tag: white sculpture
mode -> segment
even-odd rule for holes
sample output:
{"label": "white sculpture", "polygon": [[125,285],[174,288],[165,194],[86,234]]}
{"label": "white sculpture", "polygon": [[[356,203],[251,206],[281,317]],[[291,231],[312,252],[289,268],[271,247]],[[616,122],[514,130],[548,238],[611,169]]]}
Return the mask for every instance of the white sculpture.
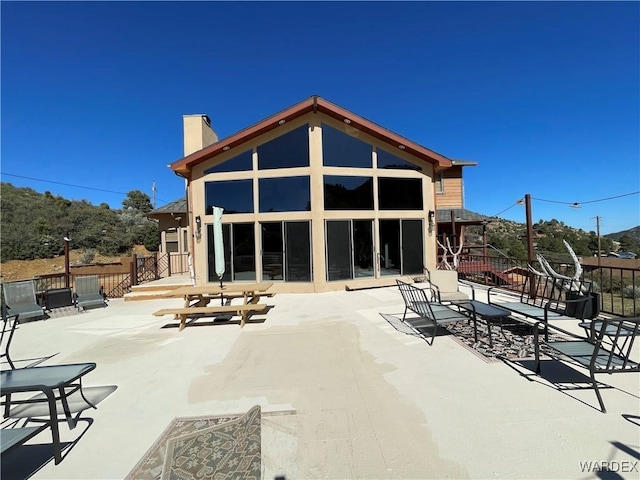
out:
{"label": "white sculpture", "polygon": [[579,291],[584,294],[588,290],[580,279],[582,275],[582,268],[576,255],[569,243],[563,240],[565,246],[572,258],[575,266],[575,271],[573,276],[571,277],[557,273],[551,266],[547,260],[540,254],[536,254],[536,257],[543,271],[543,272],[536,271],[530,264],[528,267],[530,271],[540,276],[547,276],[559,281],[562,280],[560,283],[564,289],[571,291]]}
{"label": "white sculpture", "polygon": [[[441,263],[443,264],[447,270],[457,270],[458,266],[458,258],[462,250],[463,246],[462,240],[460,236],[459,248],[456,253],[451,246],[450,241],[448,237],[446,237],[446,242],[447,246],[445,247],[440,241],[436,239],[437,243],[443,250]],[[453,261],[453,267],[448,262],[447,256],[451,253]]]}

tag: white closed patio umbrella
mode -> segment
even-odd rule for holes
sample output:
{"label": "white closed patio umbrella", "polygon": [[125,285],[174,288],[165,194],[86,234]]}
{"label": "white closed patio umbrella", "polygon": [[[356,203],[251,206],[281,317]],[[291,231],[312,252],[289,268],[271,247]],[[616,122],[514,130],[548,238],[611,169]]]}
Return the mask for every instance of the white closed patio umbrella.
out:
{"label": "white closed patio umbrella", "polygon": [[[220,281],[220,287],[223,288],[223,281],[222,281],[225,271],[224,245],[222,225],[222,220],[223,208],[219,207],[213,207],[213,225],[214,249],[215,271]],[[223,304],[223,296],[221,292],[221,304]]]}

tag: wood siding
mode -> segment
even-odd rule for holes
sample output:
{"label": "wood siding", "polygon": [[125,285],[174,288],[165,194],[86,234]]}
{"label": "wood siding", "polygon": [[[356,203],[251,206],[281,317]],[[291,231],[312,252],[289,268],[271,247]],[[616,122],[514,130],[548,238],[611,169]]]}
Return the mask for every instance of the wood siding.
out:
{"label": "wood siding", "polygon": [[436,200],[437,208],[464,208],[463,194],[462,167],[453,167],[443,172],[443,193],[436,193]]}

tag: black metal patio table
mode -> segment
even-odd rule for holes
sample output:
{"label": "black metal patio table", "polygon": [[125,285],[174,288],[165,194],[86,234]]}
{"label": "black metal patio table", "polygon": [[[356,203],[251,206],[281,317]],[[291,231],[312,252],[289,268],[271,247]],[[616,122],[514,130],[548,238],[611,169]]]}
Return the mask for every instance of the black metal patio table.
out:
{"label": "black metal patio table", "polygon": [[454,302],[455,306],[472,314],[470,317],[474,322],[474,338],[476,342],[478,341],[477,334],[477,329],[476,325],[477,317],[484,319],[487,323],[489,340],[489,346],[492,347],[491,322],[499,321],[501,332],[504,334],[502,330],[502,322],[504,319],[509,317],[511,312],[505,309],[476,300],[471,300],[466,302]]}
{"label": "black metal patio table", "polygon": [[12,404],[37,403],[43,403],[42,399],[11,400],[11,395],[32,392],[42,392],[46,398],[48,406],[48,420],[42,420],[51,427],[54,452],[55,465],[62,460],[60,439],[58,423],[58,412],[56,402],[60,399],[65,417],[72,429],[76,425],[72,418],[67,399],[72,394],[79,391],[88,405],[95,408],[82,394],[81,378],[88,373],[96,368],[96,363],[81,363],[79,364],[71,364],[44,366],[8,370],[0,372],[0,396],[6,397],[4,404],[4,418],[9,417]]}

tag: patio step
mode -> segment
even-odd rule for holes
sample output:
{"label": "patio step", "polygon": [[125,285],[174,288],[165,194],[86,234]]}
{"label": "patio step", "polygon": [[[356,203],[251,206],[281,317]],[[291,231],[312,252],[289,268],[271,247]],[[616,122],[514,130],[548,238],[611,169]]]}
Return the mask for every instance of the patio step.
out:
{"label": "patio step", "polygon": [[184,283],[180,284],[180,283],[173,284],[157,283],[151,282],[149,283],[133,286],[131,292],[124,295],[124,300],[126,301],[147,300],[165,298],[164,295],[170,293],[170,291],[178,288],[185,287]]}
{"label": "patio step", "polygon": [[161,299],[166,298],[165,295],[171,292],[169,288],[164,290],[157,290],[139,291],[135,291],[128,293],[124,294],[124,301],[137,301],[142,300]]}

